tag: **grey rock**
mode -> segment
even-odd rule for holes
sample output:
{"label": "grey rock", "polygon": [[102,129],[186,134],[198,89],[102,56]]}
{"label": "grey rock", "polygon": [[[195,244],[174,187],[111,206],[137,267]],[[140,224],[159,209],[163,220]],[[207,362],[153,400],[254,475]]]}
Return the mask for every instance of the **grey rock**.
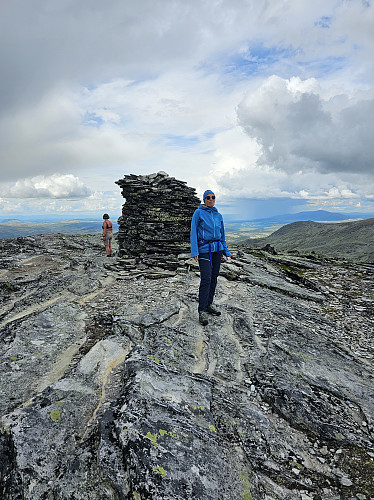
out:
{"label": "grey rock", "polygon": [[[314,259],[259,253],[234,252],[233,265],[223,263],[215,300],[223,313],[204,328],[198,323],[197,302],[199,278],[188,256],[179,255],[179,271],[147,264],[140,270],[137,259],[127,260],[130,270],[115,261],[107,265],[102,248],[94,239],[59,235],[2,242],[0,285],[0,497],[5,500],[80,499],[230,499],[372,498],[372,481],[374,462],[373,423],[374,409],[373,380],[373,266]],[[158,190],[159,174],[148,180],[150,188]],[[156,254],[157,262],[171,258]]]}
{"label": "grey rock", "polygon": [[344,486],[349,487],[351,487],[353,483],[352,482],[349,478],[345,477],[343,477],[340,479],[340,483]]}
{"label": "grey rock", "polygon": [[[157,173],[146,175],[126,175],[115,183],[121,187],[121,192],[126,201],[122,208],[122,215],[118,221],[119,226],[118,239],[120,257],[127,254],[137,257],[138,261],[150,267],[159,266],[175,271],[184,255],[189,258],[189,246],[190,224],[193,213],[199,205],[200,200],[196,195],[195,189],[187,186],[185,182],[176,179],[161,171]],[[167,260],[158,258],[159,255],[164,256],[167,252],[171,257]],[[162,277],[154,274],[149,277]]]}

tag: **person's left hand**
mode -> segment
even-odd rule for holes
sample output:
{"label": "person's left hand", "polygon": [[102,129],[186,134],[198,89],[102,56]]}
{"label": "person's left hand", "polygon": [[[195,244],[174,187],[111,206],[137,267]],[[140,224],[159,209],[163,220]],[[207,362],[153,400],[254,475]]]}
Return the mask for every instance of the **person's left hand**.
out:
{"label": "person's left hand", "polygon": [[227,264],[228,263],[231,263],[232,261],[231,255],[230,257],[229,255],[226,259]]}

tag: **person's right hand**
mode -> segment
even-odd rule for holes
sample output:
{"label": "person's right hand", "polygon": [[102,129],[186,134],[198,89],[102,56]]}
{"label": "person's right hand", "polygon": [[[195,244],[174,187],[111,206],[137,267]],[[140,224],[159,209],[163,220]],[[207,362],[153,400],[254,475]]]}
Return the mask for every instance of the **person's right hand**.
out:
{"label": "person's right hand", "polygon": [[194,259],[197,263],[199,258],[198,256],[194,256]]}

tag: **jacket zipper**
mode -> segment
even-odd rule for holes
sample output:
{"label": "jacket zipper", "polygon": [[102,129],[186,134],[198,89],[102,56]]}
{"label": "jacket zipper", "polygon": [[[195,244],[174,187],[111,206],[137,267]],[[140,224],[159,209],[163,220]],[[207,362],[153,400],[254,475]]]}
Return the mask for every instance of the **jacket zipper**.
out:
{"label": "jacket zipper", "polygon": [[[213,210],[211,213],[213,225],[213,238],[214,240],[216,239],[215,232],[216,234],[215,230],[215,226],[214,215]],[[216,243],[213,244],[216,246]]]}

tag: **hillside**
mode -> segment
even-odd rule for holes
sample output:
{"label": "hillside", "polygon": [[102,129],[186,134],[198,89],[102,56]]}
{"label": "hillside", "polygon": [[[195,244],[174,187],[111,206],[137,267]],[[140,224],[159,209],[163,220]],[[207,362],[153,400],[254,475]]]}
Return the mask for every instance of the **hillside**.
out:
{"label": "hillside", "polygon": [[246,240],[240,244],[248,247],[259,248],[269,244],[279,251],[292,251],[296,250],[304,253],[313,251],[320,254],[337,257],[341,257],[363,262],[374,262],[374,218],[349,222],[344,222],[331,224],[308,221],[295,222],[284,226],[265,238],[251,239]]}
{"label": "hillside", "polygon": [[182,254],[177,271],[137,263],[134,258],[106,258],[96,236],[45,235],[0,241],[0,499],[5,500],[119,500],[305,500],[368,499],[373,497],[374,450],[373,337],[374,323],[373,266],[323,259],[244,252],[233,248],[233,263],[223,263],[215,300],[223,315],[212,318],[208,326],[202,328],[197,319],[198,274],[196,261]]}

